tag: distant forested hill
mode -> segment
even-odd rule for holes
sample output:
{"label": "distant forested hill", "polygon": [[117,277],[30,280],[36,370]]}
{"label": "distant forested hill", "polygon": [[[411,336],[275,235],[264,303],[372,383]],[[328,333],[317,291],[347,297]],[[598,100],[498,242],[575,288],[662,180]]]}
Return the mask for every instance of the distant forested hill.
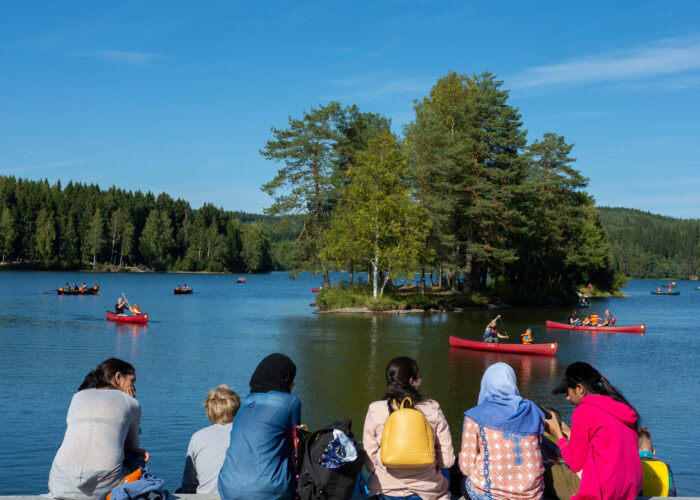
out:
{"label": "distant forested hill", "polygon": [[685,279],[700,274],[700,219],[677,219],[632,209],[622,208],[598,207],[601,222],[608,234],[608,244],[613,257],[614,267],[633,278],[666,278]]}

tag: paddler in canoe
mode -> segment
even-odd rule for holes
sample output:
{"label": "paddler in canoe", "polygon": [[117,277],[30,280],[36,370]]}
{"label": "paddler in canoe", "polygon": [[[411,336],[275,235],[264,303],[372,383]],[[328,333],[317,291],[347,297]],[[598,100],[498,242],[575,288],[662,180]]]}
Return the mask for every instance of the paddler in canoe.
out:
{"label": "paddler in canoe", "polygon": [[522,342],[524,344],[532,344],[533,342],[532,332],[530,328],[529,328],[524,332],[526,333],[521,334]]}
{"label": "paddler in canoe", "polygon": [[615,324],[615,316],[610,313],[609,309],[605,309],[605,314],[603,318],[603,322],[599,325],[602,326],[611,326]]}
{"label": "paddler in canoe", "polygon": [[140,304],[136,304],[132,307],[126,298],[119,297],[115,306],[115,313],[121,316],[125,316],[125,309],[129,309],[134,316],[143,314],[139,305]]}
{"label": "paddler in canoe", "polygon": [[575,308],[568,317],[567,320],[567,324],[572,325],[577,325],[581,323],[581,320],[577,318],[577,311]]}
{"label": "paddler in canoe", "polygon": [[496,322],[502,317],[499,315],[495,318],[487,325],[483,335],[483,342],[490,343],[498,343],[500,338],[509,338],[508,335],[502,335],[497,331]]}

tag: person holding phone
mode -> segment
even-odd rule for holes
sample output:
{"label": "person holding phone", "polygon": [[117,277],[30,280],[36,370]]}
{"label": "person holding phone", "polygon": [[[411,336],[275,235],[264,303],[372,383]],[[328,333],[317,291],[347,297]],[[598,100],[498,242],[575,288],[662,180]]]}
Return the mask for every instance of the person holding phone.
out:
{"label": "person holding phone", "polygon": [[642,488],[642,471],[637,449],[638,413],[619,391],[592,366],[584,362],[575,362],[568,366],[560,383],[552,390],[553,394],[567,394],[566,399],[575,406],[570,428],[551,412],[546,422],[547,430],[555,439],[568,468],[557,466],[550,468],[544,482],[554,490],[548,492],[558,498],[616,500],[634,500]]}

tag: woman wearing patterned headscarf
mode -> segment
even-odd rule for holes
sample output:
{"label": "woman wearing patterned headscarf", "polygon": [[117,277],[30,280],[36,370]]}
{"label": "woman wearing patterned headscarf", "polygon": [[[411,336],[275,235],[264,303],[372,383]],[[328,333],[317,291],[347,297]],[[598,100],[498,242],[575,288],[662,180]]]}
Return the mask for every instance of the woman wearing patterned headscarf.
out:
{"label": "woman wearing patterned headscarf", "polygon": [[230,444],[219,476],[218,490],[222,500],[291,499],[294,487],[294,469],[291,458],[293,452],[292,429],[301,422],[301,401],[291,393],[297,368],[290,358],[282,354],[272,354],[263,359],[256,368],[250,380],[250,393],[242,403],[234,421],[230,437]]}
{"label": "woman wearing patterned headscarf", "polygon": [[483,375],[477,406],[465,412],[461,451],[459,457],[460,469],[466,477],[465,484],[466,493],[473,500],[528,500],[542,498],[544,489],[543,476],[544,469],[539,445],[544,428],[544,416],[534,403],[519,396],[514,370],[506,363],[495,363],[488,368]]}

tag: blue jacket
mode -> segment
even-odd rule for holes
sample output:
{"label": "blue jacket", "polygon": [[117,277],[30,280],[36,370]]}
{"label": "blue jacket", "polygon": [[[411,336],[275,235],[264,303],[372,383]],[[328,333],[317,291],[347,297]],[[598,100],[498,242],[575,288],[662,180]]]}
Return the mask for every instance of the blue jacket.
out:
{"label": "blue jacket", "polygon": [[292,460],[293,449],[292,429],[301,422],[301,402],[297,396],[285,392],[271,391],[266,393],[251,393],[245,398],[234,420],[231,432],[230,443],[218,480],[218,490],[222,500],[290,499],[293,493],[295,472]]}

